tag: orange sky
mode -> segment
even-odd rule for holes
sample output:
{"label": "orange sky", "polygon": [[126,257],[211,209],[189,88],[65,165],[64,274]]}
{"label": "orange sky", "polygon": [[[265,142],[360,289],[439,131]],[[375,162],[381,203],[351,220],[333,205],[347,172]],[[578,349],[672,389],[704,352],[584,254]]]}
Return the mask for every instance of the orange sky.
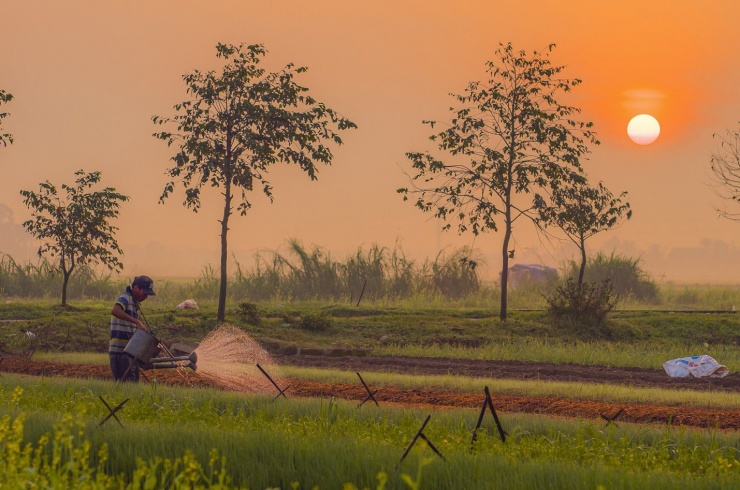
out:
{"label": "orange sky", "polygon": [[[294,168],[274,169],[275,204],[259,198],[249,216],[232,220],[231,249],[244,264],[255,251],[280,247],[288,237],[323,246],[340,256],[370,243],[391,246],[399,239],[410,256],[434,256],[440,248],[473,243],[472,237],[438,232],[439,224],[400,199],[394,189],[405,185],[406,151],[430,149],[422,119],[445,118],[452,100],[447,93],[462,91],[468,81],[480,79],[499,41],[530,51],[558,44],[550,59],[568,66],[566,75],[584,81],[569,101],[582,108],[584,118],[595,122],[601,142],[585,165],[590,178],[604,181],[615,194],[627,189],[635,216],[621,228],[592,239],[590,247],[642,256],[648,269],[659,279],[735,282],[740,273],[740,224],[718,218],[711,204],[719,202],[709,185],[709,158],[716,145],[711,134],[736,127],[740,116],[740,39],[734,25],[740,16],[740,3],[733,1],[505,1],[271,1],[3,1],[0,25],[0,87],[15,95],[3,127],[15,135],[15,145],[0,149],[0,249],[21,258],[35,250],[18,225],[29,216],[17,191],[36,188],[40,181],[71,182],[75,169],[102,170],[104,182],[133,197],[122,209],[118,239],[125,252],[126,275],[197,275],[205,263],[218,263],[220,205],[216,194],[197,215],[180,207],[181,192],[164,205],[157,204],[172,151],[152,137],[151,115],[172,115],[172,105],[186,98],[181,75],[194,69],[216,68],[215,43],[265,43],[268,68],[277,69],[290,62],[310,67],[302,80],[315,96],[357,123],[360,128],[346,135],[331,167],[321,168],[318,182],[311,182]],[[516,228],[517,261],[556,264],[571,255],[570,249],[545,247],[526,225]],[[655,144],[640,147],[627,139],[626,126],[631,116],[648,111],[660,121],[662,134]],[[489,234],[473,242],[487,256],[489,276],[497,274],[501,234]]]}

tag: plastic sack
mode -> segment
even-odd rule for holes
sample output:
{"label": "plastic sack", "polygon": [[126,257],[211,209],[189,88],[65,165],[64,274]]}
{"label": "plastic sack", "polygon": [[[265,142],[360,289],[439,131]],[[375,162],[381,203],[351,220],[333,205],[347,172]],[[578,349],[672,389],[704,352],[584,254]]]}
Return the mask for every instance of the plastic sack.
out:
{"label": "plastic sack", "polygon": [[196,302],[192,299],[187,299],[176,306],[177,311],[178,310],[197,309],[198,309]]}
{"label": "plastic sack", "polygon": [[708,355],[694,356],[670,360],[663,363],[663,367],[669,376],[682,378],[691,376],[696,377],[712,377],[721,378],[725,376],[729,373],[729,369],[725,366],[718,363],[715,359]]}

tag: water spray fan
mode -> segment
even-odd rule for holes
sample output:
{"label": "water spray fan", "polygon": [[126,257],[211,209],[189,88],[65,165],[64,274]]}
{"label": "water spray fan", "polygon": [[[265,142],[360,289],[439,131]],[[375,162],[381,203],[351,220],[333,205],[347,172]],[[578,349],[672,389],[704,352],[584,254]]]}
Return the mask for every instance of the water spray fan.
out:
{"label": "water spray fan", "polygon": [[[194,351],[188,355],[182,356],[174,356],[154,334],[151,327],[142,314],[144,321],[149,329],[149,331],[137,329],[123,351],[134,357],[134,361],[143,369],[157,369],[180,368],[186,367],[196,371],[197,367],[197,355]],[[163,350],[166,357],[158,357]]]}

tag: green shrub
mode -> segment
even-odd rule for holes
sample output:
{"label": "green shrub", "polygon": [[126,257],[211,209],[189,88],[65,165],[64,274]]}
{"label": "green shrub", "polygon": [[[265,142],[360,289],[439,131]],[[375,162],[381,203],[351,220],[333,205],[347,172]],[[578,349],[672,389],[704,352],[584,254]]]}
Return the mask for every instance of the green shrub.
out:
{"label": "green shrub", "polygon": [[261,324],[261,317],[259,309],[257,305],[253,303],[247,302],[241,302],[239,305],[239,313],[242,319],[252,325],[257,326]]}
{"label": "green shrub", "polygon": [[330,314],[324,311],[317,312],[310,312],[303,315],[299,323],[299,327],[305,330],[312,331],[326,331],[332,327],[334,319]]}
{"label": "green shrub", "polygon": [[587,330],[593,331],[596,327],[603,327],[607,314],[615,308],[618,302],[618,295],[608,279],[597,283],[585,283],[578,285],[576,281],[568,277],[563,285],[557,287],[552,295],[547,298],[548,306],[548,311],[552,317],[562,325],[569,325],[575,327],[583,333]]}
{"label": "green shrub", "polygon": [[[608,280],[617,294],[624,298],[630,297],[636,300],[651,303],[657,303],[659,290],[657,284],[642,268],[640,258],[634,259],[613,252],[608,256],[600,252],[587,260],[583,282],[598,283]],[[577,278],[580,265],[572,261],[564,267],[566,277]]]}

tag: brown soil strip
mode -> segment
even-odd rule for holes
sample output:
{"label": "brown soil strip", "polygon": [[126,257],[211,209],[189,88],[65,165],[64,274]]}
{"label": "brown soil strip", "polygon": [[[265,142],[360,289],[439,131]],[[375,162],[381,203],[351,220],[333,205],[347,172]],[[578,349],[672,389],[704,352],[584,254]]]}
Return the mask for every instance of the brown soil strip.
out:
{"label": "brown soil strip", "polygon": [[[740,430],[740,409],[710,409],[693,407],[627,403],[610,403],[555,397],[538,397],[499,395],[492,393],[493,402],[497,410],[503,412],[518,412],[590,419],[601,419],[601,415],[612,417],[621,409],[625,409],[615,422],[652,423],[659,423],[707,428],[731,429]],[[474,408],[481,409],[484,398],[483,392],[478,394],[447,392],[430,389],[406,389],[383,387],[374,395],[380,403],[387,402],[412,406],[429,405],[439,407]],[[312,397],[329,396],[361,402],[368,394],[361,385],[329,384],[290,380],[291,387],[288,393],[300,396]]]}
{"label": "brown soil strip", "polygon": [[299,355],[278,357],[279,362],[295,366],[343,369],[357,371],[393,372],[420,375],[455,375],[490,378],[580,382],[617,384],[638,387],[643,387],[740,392],[740,373],[731,373],[723,378],[671,378],[662,370],[600,366],[508,361],[485,361],[460,359],[389,356],[337,357],[325,356],[307,356]]}
{"label": "brown soil strip", "polygon": [[[609,403],[554,397],[537,397],[498,395],[493,393],[493,401],[498,411],[505,412],[519,412],[592,419],[599,419],[601,415],[612,416],[620,409],[625,409],[616,422],[655,423],[710,428],[740,430],[740,409],[715,409],[647,404]],[[462,408],[466,407],[479,409],[483,401],[483,394],[458,393],[429,389],[407,389],[384,387],[375,395],[380,403],[390,403],[416,407],[423,406]],[[1,371],[40,376],[56,376],[82,378],[111,379],[110,369],[105,366],[87,366],[33,361],[6,356],[0,366]],[[286,379],[285,383],[290,385],[287,396],[316,397],[333,397],[361,402],[367,394],[362,385],[330,384],[291,379]],[[219,387],[214,381],[187,370],[183,372],[172,370],[144,371],[149,379],[168,384],[193,387],[198,386]]]}

